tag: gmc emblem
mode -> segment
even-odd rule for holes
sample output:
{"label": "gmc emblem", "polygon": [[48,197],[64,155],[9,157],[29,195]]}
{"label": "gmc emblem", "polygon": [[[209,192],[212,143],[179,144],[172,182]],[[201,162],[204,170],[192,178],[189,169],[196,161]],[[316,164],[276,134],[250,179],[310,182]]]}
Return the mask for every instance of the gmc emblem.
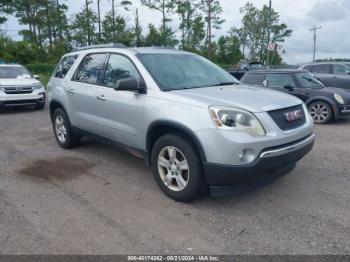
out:
{"label": "gmc emblem", "polygon": [[295,111],[284,113],[284,115],[287,121],[290,122],[298,120],[302,118],[303,118],[303,111],[301,110],[297,110]]}

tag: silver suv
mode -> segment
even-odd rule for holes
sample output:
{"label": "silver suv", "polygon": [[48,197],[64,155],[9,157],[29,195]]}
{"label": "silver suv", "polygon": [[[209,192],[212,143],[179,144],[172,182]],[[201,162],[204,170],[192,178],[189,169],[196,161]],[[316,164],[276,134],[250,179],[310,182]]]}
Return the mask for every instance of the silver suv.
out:
{"label": "silver suv", "polygon": [[313,148],[314,140],[313,122],[303,102],[292,96],[271,90],[244,86],[228,73],[202,57],[191,53],[173,50],[150,48],[128,48],[96,46],[64,55],[49,83],[49,93],[50,111],[57,143],[64,148],[71,148],[78,145],[82,136],[92,136],[110,144],[121,146],[134,155],[144,158],[147,164],[151,165],[157,182],[166,195],[178,201],[190,201],[208,188],[214,193],[225,192],[238,184],[244,184],[253,179],[274,178],[281,175],[280,170],[289,171]]}

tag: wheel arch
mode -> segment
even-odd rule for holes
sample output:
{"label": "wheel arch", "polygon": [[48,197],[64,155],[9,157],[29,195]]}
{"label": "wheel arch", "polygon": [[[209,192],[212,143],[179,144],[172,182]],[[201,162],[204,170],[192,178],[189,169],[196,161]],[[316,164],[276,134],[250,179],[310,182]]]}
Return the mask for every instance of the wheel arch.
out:
{"label": "wheel arch", "polygon": [[53,122],[53,116],[56,109],[60,108],[64,111],[68,118],[69,118],[69,115],[68,115],[66,110],[64,106],[59,102],[55,100],[52,100],[50,103],[49,110],[50,108],[50,117]]}
{"label": "wheel arch", "polygon": [[156,121],[152,123],[149,127],[147,131],[146,140],[146,150],[147,152],[146,157],[146,161],[149,166],[151,162],[151,156],[153,147],[158,138],[166,134],[171,133],[178,133],[188,139],[193,143],[200,159],[204,163],[206,160],[205,154],[202,146],[199,140],[192,130],[184,125],[180,123],[164,120]]}

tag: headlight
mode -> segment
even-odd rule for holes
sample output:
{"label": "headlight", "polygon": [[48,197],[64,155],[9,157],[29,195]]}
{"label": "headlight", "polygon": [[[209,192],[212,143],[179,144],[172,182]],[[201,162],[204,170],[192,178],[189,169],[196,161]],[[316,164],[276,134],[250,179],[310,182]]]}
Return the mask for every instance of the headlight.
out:
{"label": "headlight", "polygon": [[32,86],[34,91],[36,89],[41,89],[42,87],[42,85],[40,84],[35,85]]}
{"label": "headlight", "polygon": [[246,133],[254,137],[265,136],[265,131],[258,119],[254,115],[247,111],[241,109],[226,107],[215,106],[209,108],[210,115],[213,121],[215,126],[219,129],[237,131]]}
{"label": "headlight", "polygon": [[344,100],[341,95],[340,95],[336,93],[335,92],[334,96],[338,103],[339,101],[340,104],[344,104]]}

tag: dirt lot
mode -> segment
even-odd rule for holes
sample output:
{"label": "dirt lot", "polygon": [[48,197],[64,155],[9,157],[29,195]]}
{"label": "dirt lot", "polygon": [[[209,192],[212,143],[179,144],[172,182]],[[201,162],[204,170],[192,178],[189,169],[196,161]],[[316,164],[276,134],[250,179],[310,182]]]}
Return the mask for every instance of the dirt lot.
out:
{"label": "dirt lot", "polygon": [[48,111],[14,110],[0,113],[0,254],[199,254],[350,254],[350,139],[350,121],[316,127],[317,143],[313,152],[304,159],[293,173],[263,188],[234,197],[222,198],[206,197],[190,204],[177,203],[164,196],[154,181],[150,169],[142,161],[108,146],[91,141],[84,142],[82,146],[72,151],[66,151],[58,147],[52,133]]}

